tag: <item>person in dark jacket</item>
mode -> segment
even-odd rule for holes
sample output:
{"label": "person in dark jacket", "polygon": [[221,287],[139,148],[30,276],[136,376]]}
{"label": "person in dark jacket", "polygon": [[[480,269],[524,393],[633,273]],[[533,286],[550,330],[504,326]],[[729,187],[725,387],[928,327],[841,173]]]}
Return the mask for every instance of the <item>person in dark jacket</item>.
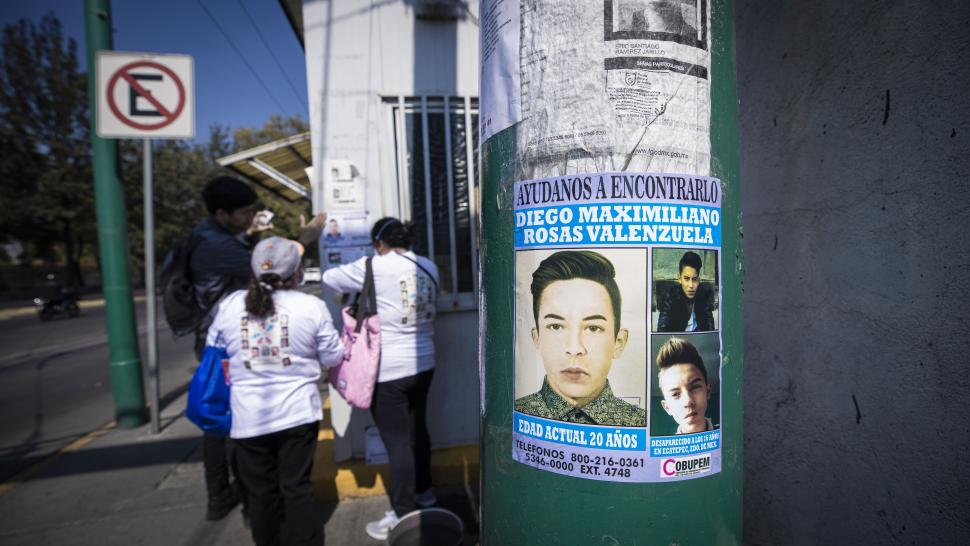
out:
{"label": "person in dark jacket", "polygon": [[[273,228],[271,224],[261,224],[255,210],[257,195],[244,181],[224,176],[209,181],[203,191],[203,198],[209,215],[194,228],[190,236],[191,255],[188,260],[197,303],[210,314],[199,326],[195,335],[195,352],[198,359],[204,346],[208,329],[219,300],[224,296],[247,286],[250,275],[250,257],[258,232]],[[203,439],[203,458],[208,498],[206,520],[218,520],[226,516],[241,500],[239,491],[230,484],[229,468],[235,461],[229,457],[226,435],[215,432],[205,432]]]}
{"label": "person in dark jacket", "polygon": [[702,267],[702,261],[697,253],[690,251],[684,253],[679,263],[679,271],[676,285],[670,288],[661,300],[657,332],[694,332],[711,331],[715,329],[712,306],[712,293],[700,283],[699,273]]}
{"label": "person in dark jacket", "polygon": [[[203,198],[209,215],[194,228],[190,237],[191,254],[189,260],[191,274],[197,302],[209,315],[196,332],[195,351],[198,359],[205,344],[207,332],[221,299],[235,291],[247,289],[252,274],[250,262],[253,248],[260,233],[274,228],[273,224],[266,220],[267,211],[256,212],[257,193],[244,182],[230,176],[220,176],[209,181],[203,191]],[[203,442],[203,456],[208,497],[207,519],[216,520],[224,518],[240,500],[240,494],[230,484],[229,467],[233,460],[228,452],[226,435],[205,432]],[[301,215],[300,241],[305,247],[314,244],[322,231],[326,216],[321,214],[313,218],[308,224]]]}

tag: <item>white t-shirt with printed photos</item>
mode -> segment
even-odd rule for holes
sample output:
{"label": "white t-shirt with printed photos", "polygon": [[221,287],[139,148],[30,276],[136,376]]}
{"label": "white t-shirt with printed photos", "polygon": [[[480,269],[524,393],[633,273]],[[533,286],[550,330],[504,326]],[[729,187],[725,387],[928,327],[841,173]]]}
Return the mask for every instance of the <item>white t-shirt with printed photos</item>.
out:
{"label": "white t-shirt with printed photos", "polygon": [[322,419],[322,407],[317,384],[321,375],[321,365],[330,367],[340,363],[343,356],[343,348],[329,312],[323,301],[314,296],[291,290],[283,290],[273,293],[275,312],[269,316],[260,318],[249,315],[245,309],[246,290],[234,292],[220,303],[218,312],[208,332],[207,344],[226,348],[229,355],[230,398],[232,414],[231,438],[249,438],[283,430]]}
{"label": "white t-shirt with printed photos", "polygon": [[[373,256],[372,266],[374,273],[377,304],[381,330],[381,362],[377,382],[385,382],[415,375],[434,366],[433,324],[436,313],[436,297],[435,284],[438,280],[438,272],[434,263],[426,258],[409,251],[400,255],[394,252]],[[322,282],[336,291],[343,293],[355,293],[360,291],[363,285],[367,258],[363,257],[354,262],[329,269],[323,273]],[[434,277],[434,281],[423,271],[412,260],[416,261]]]}

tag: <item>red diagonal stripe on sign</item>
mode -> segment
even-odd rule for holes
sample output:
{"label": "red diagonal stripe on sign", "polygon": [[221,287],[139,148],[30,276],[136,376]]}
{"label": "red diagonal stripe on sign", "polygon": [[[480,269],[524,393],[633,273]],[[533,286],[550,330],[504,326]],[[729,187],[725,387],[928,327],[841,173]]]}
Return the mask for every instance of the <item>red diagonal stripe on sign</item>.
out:
{"label": "red diagonal stripe on sign", "polygon": [[166,118],[172,118],[173,114],[167,109],[156,99],[151,94],[151,92],[141,86],[129,73],[125,72],[120,75],[131,86],[134,91],[147,100],[155,107],[158,112],[162,114]]}

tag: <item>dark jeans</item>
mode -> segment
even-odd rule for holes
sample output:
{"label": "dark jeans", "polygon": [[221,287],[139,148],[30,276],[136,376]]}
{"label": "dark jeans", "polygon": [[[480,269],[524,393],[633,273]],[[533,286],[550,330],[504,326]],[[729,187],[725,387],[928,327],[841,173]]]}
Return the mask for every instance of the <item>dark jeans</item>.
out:
{"label": "dark jeans", "polygon": [[[232,440],[227,435],[216,433],[204,432],[203,441],[203,459],[208,499],[215,502],[228,496],[230,489],[230,469],[236,480],[235,488],[242,499],[245,512],[247,505],[247,498],[239,479],[239,475],[234,453]],[[205,342],[205,333],[195,335],[195,347],[196,361],[200,361]]]}
{"label": "dark jeans", "polygon": [[205,432],[203,438],[203,459],[208,498],[211,501],[217,501],[229,495],[230,491],[230,466],[238,481],[238,473],[233,450],[230,445],[231,441],[227,435],[217,433]]}
{"label": "dark jeans", "polygon": [[312,497],[313,493],[310,478],[320,422],[314,422],[277,432],[251,438],[235,440],[240,477],[249,496],[249,511],[252,535],[257,546],[275,546],[281,544],[281,530],[285,528],[285,544],[304,545],[321,543],[321,523],[317,519]]}
{"label": "dark jeans", "polygon": [[388,493],[392,507],[399,517],[416,509],[415,493],[425,491],[431,486],[430,439],[426,423],[427,396],[433,375],[433,369],[409,377],[376,384],[370,409],[388,454],[391,473],[390,485]]}
{"label": "dark jeans", "polygon": [[205,468],[205,485],[206,491],[209,495],[209,500],[214,502],[229,495],[229,451],[228,447],[229,437],[223,434],[204,432],[202,436],[202,461]]}

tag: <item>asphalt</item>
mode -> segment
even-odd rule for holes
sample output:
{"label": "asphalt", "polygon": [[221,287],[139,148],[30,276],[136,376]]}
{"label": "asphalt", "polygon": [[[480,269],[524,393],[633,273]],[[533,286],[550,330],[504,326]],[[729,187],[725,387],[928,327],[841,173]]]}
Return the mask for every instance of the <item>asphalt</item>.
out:
{"label": "asphalt", "polygon": [[[119,429],[110,423],[90,433],[0,485],[0,543],[8,546],[45,544],[108,545],[236,545],[253,543],[238,508],[220,522],[205,521],[205,495],[199,430],[183,416],[184,395],[162,411],[163,430],[157,435],[152,435],[147,425],[132,429]],[[318,493],[317,505],[324,545],[381,545],[363,532],[366,522],[380,518],[389,506],[385,495],[374,495],[333,501]],[[438,487],[439,506],[453,511],[463,519],[466,529],[464,545],[477,545],[476,492],[465,485]],[[315,467],[314,476],[334,475],[325,469]],[[323,441],[316,458],[328,458],[320,450],[331,448]],[[325,484],[315,483],[315,489],[327,489]]]}

